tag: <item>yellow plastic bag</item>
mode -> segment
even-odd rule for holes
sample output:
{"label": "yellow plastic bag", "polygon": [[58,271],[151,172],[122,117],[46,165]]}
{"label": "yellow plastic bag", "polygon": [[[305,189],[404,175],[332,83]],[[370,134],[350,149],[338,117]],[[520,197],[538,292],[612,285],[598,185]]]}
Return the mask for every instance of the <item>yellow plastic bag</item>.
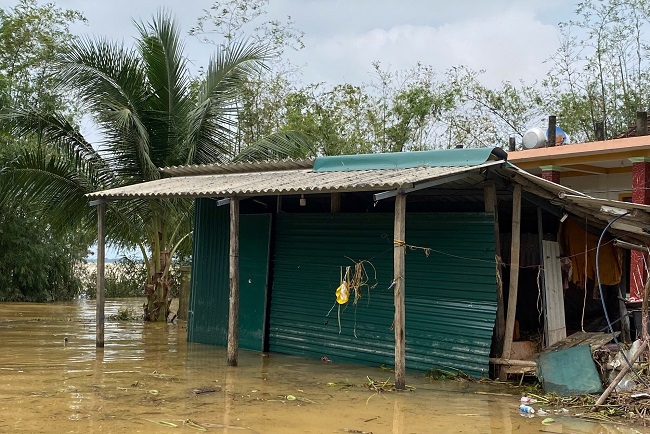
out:
{"label": "yellow plastic bag", "polygon": [[349,296],[349,290],[348,285],[346,281],[342,281],[344,282],[337,288],[336,293],[336,299],[339,304],[344,304],[348,302]]}

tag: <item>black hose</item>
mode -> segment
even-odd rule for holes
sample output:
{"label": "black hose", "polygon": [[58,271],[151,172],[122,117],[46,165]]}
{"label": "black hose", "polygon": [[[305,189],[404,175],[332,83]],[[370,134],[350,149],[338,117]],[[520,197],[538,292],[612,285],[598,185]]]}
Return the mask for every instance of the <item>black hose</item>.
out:
{"label": "black hose", "polygon": [[[602,232],[599,238],[596,250],[596,277],[598,285],[601,302],[608,327],[617,346],[620,348],[621,346],[613,329],[606,306],[600,278],[599,261],[599,253],[601,244],[605,234],[610,227],[619,219],[629,214],[629,212],[627,212],[618,216],[608,223],[604,230]],[[647,382],[643,379],[633,367],[624,351],[620,351],[631,372],[633,372],[640,382],[644,384],[645,387],[650,387]]]}

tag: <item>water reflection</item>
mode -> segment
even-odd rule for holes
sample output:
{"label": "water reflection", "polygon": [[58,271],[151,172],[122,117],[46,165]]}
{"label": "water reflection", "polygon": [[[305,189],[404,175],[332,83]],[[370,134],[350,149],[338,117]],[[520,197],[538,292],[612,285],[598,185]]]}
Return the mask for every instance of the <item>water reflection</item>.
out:
{"label": "water reflection", "polygon": [[[417,389],[413,392],[376,394],[363,387],[368,377],[384,381],[391,374],[377,368],[336,364],[274,354],[269,355],[240,351],[239,368],[227,368],[225,348],[186,343],[185,324],[149,324],[107,321],[104,349],[95,349],[94,302],[87,301],[72,303],[40,305],[32,304],[0,304],[0,432],[127,432],[168,433],[172,429],[194,432],[201,426],[210,432],[228,433],[430,433],[535,433],[539,432],[614,433],[650,432],[621,426],[610,426],[559,416],[553,425],[541,425],[542,418],[523,419],[518,414],[518,395],[510,389],[469,382],[429,382],[421,374],[409,373],[407,383]],[[121,306],[140,311],[142,300],[109,300],[106,304],[106,316],[115,315]]]}

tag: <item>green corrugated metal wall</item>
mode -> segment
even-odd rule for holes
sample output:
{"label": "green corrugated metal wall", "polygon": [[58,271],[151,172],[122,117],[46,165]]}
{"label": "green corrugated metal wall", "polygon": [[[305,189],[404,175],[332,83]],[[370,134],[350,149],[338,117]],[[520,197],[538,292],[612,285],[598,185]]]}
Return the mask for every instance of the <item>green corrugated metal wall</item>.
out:
{"label": "green corrugated metal wall", "polygon": [[[393,292],[389,288],[393,273],[393,216],[388,214],[281,214],[277,216],[274,277],[271,305],[269,342],[271,351],[373,365],[394,365]],[[406,250],[406,355],[408,368],[426,370],[436,367],[454,367],[476,377],[488,376],[489,353],[496,309],[493,215],[480,213],[438,214],[407,214],[406,237],[409,244],[433,248],[427,257],[423,250]],[[339,283],[340,267],[353,264],[346,256],[356,260],[369,259],[377,270],[378,286],[362,297],[355,310],[351,303],[341,308],[341,334],[338,327],[337,306],[326,316],[335,301],[335,291]],[[353,333],[356,313],[356,338]],[[367,266],[368,273],[373,277],[373,271]]]}
{"label": "green corrugated metal wall", "polygon": [[192,261],[190,306],[188,318],[188,342],[209,343],[222,346],[226,344],[227,330],[228,291],[229,279],[228,272],[229,226],[229,211],[227,206],[217,207],[215,201],[208,199],[200,199],[195,201],[195,218],[193,240],[193,256]]}
{"label": "green corrugated metal wall", "polygon": [[[198,199],[196,203],[191,289],[190,312],[188,320],[188,341],[213,344],[223,346],[227,345],[229,294],[229,210],[227,206],[217,207],[215,201],[210,199]],[[270,214],[247,215],[240,215],[240,302],[239,325],[239,348],[262,351],[264,346],[266,301],[269,254]]]}

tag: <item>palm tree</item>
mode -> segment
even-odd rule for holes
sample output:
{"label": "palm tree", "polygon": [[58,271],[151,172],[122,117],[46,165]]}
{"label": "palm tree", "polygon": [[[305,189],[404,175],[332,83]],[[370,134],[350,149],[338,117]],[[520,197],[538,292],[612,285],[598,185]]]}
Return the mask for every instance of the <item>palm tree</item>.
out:
{"label": "palm tree", "polygon": [[[103,140],[93,146],[64,114],[42,111],[33,107],[13,107],[1,117],[15,137],[36,136],[39,146],[34,150],[25,150],[19,158],[0,172],[0,184],[4,194],[20,195],[39,204],[54,226],[72,229],[78,225],[93,226],[95,210],[88,205],[85,194],[93,191],[158,179],[159,167],[232,161],[235,157],[233,146],[237,121],[237,101],[246,79],[263,67],[270,52],[263,46],[237,42],[215,53],[201,78],[193,81],[188,71],[179,31],[172,17],[167,12],[160,12],[148,23],[136,24],[139,32],[136,49],[102,39],[81,38],[74,41],[56,64],[56,75],[64,91],[73,92],[85,113],[90,114]],[[134,200],[114,203],[108,208],[107,223],[108,241],[117,246],[138,246],[148,266],[148,277],[143,289],[147,298],[145,320],[166,321],[169,305],[169,272],[174,250],[189,232],[191,204],[188,200]],[[238,158],[245,159],[284,155],[291,149],[293,138],[285,133],[273,137]],[[298,137],[298,146],[304,146]]]}

